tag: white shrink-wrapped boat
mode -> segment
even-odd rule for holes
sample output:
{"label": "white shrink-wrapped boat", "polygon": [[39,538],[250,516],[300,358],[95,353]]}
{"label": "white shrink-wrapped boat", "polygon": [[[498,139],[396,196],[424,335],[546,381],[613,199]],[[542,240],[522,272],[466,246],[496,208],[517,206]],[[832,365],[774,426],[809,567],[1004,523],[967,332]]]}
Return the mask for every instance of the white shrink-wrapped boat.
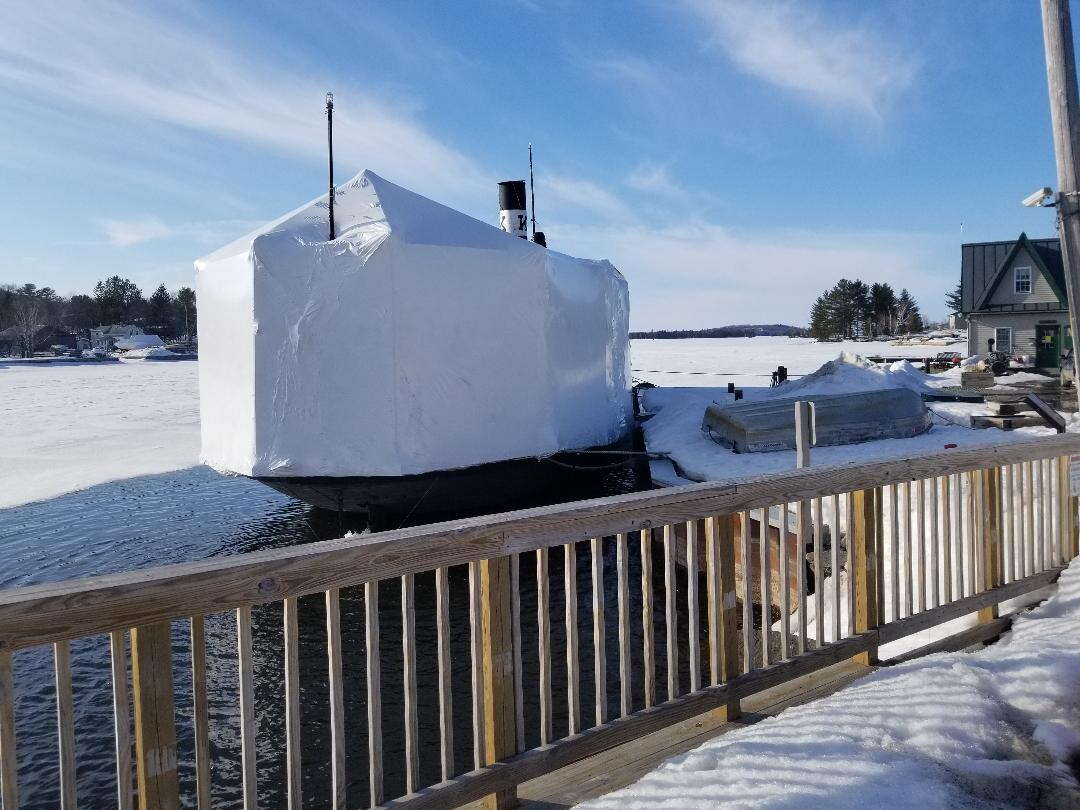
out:
{"label": "white shrink-wrapped boat", "polygon": [[539,486],[546,474],[566,468],[537,460],[563,451],[607,446],[626,440],[633,422],[628,357],[628,292],[625,280],[609,262],[578,259],[552,251],[432,201],[365,171],[337,189],[335,199],[336,239],[329,240],[326,195],[196,262],[199,312],[202,460],[216,469],[252,477],[316,505],[337,509],[413,509],[422,498],[424,511],[475,510],[517,501],[504,490]]}

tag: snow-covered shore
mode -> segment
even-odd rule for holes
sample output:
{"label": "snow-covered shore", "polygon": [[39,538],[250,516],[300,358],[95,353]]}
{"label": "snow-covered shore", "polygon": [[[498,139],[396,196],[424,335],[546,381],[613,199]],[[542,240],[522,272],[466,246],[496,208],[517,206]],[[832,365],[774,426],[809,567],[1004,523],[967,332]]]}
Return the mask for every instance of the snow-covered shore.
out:
{"label": "snow-covered shore", "polygon": [[182,363],[12,364],[0,369],[0,482],[0,508],[46,499],[109,481],[188,468],[198,464],[199,432],[197,362]]}
{"label": "snow-covered shore", "polygon": [[992,646],[975,653],[937,654],[875,672],[829,697],[791,709],[748,728],[731,732],[667,762],[629,787],[582,805],[595,810],[642,810],[656,808],[770,807],[1059,808],[1080,806],[1080,590],[1080,561],[1073,561],[1048,601],[1014,620],[1013,630]]}

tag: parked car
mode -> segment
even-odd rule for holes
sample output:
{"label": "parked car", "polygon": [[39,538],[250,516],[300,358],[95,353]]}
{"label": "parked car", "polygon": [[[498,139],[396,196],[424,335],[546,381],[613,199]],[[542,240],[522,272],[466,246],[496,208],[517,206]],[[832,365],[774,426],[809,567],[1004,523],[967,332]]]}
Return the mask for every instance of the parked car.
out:
{"label": "parked car", "polygon": [[963,360],[963,356],[958,352],[952,351],[944,351],[939,353],[931,360],[931,366],[934,367],[947,369],[952,367],[959,366]]}

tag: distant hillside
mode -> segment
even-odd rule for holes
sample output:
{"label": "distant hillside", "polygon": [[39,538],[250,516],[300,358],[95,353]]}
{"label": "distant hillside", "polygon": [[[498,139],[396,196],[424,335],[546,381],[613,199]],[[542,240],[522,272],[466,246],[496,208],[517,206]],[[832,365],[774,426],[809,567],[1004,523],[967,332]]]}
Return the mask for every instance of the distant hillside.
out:
{"label": "distant hillside", "polygon": [[699,330],[657,330],[642,332],[630,332],[630,339],[673,339],[696,338],[717,338],[763,336],[774,336],[803,337],[808,336],[808,329],[780,324],[758,325],[732,325]]}

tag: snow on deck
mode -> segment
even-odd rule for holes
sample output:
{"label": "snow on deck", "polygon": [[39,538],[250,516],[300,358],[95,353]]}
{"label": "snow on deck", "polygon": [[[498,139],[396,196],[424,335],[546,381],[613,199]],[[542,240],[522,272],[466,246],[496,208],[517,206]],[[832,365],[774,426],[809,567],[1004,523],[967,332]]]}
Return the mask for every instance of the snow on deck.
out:
{"label": "snow on deck", "polygon": [[938,654],[875,672],[827,698],[793,708],[750,727],[728,733],[667,762],[631,786],[580,806],[594,809],[639,810],[656,808],[773,807],[934,807],[1080,807],[1080,561],[1074,561],[1047,602],[1015,619],[1012,631],[995,644],[979,652]]}
{"label": "snow on deck", "polygon": [[25,364],[0,364],[0,508],[41,500],[114,480],[193,467],[199,463],[199,420],[196,361],[175,363]]}

